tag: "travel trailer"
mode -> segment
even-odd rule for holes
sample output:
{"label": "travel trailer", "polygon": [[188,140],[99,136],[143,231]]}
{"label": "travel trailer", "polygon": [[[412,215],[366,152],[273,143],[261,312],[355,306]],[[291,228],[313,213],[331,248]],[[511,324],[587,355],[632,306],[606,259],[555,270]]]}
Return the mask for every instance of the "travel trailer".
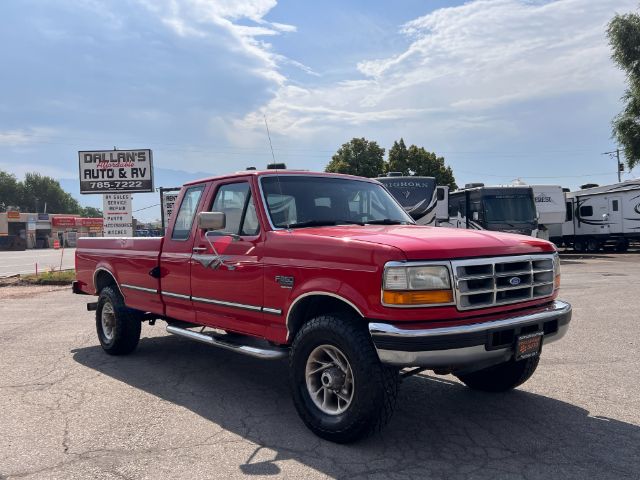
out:
{"label": "travel trailer", "polygon": [[592,251],[598,251],[606,245],[613,245],[619,251],[626,251],[631,239],[640,239],[640,180],[630,180],[624,182],[566,193],[565,221],[562,226],[561,237],[554,233],[549,239],[559,245],[572,246],[577,252]]}
{"label": "travel trailer", "polygon": [[386,177],[377,178],[398,201],[408,214],[420,225],[428,225],[435,226],[439,220],[446,220],[448,216],[447,211],[448,186],[437,186],[435,177],[400,176],[392,172]]}
{"label": "travel trailer", "polygon": [[459,228],[499,231],[521,234],[536,237],[538,232],[538,224],[533,189],[528,185],[490,186],[475,183],[468,184],[462,189],[449,194],[448,211],[449,220],[445,222],[440,222],[440,226]]}
{"label": "travel trailer", "polygon": [[537,237],[549,240],[553,232],[561,228],[565,220],[566,213],[565,204],[565,195],[561,186],[557,185],[528,185],[532,188],[537,215],[538,225]]}

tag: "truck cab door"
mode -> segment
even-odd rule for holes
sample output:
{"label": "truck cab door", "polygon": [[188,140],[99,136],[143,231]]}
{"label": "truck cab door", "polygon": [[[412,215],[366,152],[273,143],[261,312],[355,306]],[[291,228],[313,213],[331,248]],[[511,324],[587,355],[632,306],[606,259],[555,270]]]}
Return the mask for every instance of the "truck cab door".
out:
{"label": "truck cab door", "polygon": [[164,240],[160,257],[160,281],[162,298],[165,306],[165,315],[169,317],[184,321],[196,321],[191,299],[191,259],[193,252],[196,228],[196,214],[202,207],[207,187],[206,183],[187,187],[179,199],[179,208],[176,214],[172,218]]}
{"label": "truck cab door", "polygon": [[193,304],[196,314],[197,323],[213,327],[255,335],[262,335],[266,329],[263,319],[263,256],[264,233],[259,223],[252,186],[249,178],[245,179],[234,178],[214,185],[204,210],[225,213],[225,227],[216,231],[197,229],[193,256],[191,260],[191,288]]}

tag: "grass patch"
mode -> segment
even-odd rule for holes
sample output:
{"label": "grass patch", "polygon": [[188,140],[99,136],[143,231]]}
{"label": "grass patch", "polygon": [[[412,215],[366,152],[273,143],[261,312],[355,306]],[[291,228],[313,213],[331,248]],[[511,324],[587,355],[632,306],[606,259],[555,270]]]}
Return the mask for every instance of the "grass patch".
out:
{"label": "grass patch", "polygon": [[23,283],[39,285],[70,285],[75,279],[75,270],[63,270],[61,271],[56,271],[44,272],[36,276],[35,274],[24,275],[20,277],[21,282]]}

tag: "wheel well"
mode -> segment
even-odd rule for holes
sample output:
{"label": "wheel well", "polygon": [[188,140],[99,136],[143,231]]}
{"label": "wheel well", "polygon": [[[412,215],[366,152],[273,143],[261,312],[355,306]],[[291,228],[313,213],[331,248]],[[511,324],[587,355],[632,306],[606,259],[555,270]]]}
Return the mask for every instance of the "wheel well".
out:
{"label": "wheel well", "polygon": [[318,315],[332,313],[341,313],[353,316],[359,318],[363,318],[360,312],[346,301],[329,295],[318,294],[316,295],[310,295],[298,301],[291,309],[287,318],[288,339],[292,340],[304,323]]}
{"label": "wheel well", "polygon": [[95,287],[96,293],[100,293],[101,290],[107,286],[114,285],[117,287],[117,283],[115,279],[110,272],[102,269],[95,274]]}

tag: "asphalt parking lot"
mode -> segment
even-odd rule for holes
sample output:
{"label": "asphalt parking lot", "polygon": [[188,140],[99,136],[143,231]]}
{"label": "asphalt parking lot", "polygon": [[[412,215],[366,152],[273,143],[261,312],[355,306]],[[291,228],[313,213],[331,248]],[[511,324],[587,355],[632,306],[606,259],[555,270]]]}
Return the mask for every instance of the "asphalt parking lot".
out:
{"label": "asphalt parking lot", "polygon": [[427,374],[409,378],[403,383],[396,415],[383,433],[354,445],[336,445],[316,438],[299,420],[288,393],[286,363],[266,363],[165,334],[163,323],[144,327],[139,349],[129,357],[108,357],[98,345],[91,314],[85,310],[86,297],[74,296],[66,289],[3,287],[0,296],[0,478],[92,479],[285,477],[290,478],[569,479],[636,479],[640,477],[640,333],[639,254],[602,254],[589,257],[567,254],[563,260],[562,297],[574,305],[574,319],[566,338],[544,349],[540,367],[532,379],[517,390],[506,394],[480,394],[463,387],[455,378]]}
{"label": "asphalt parking lot", "polygon": [[50,249],[15,251],[0,251],[0,278],[20,274],[31,274],[35,273],[37,264],[38,271],[41,272],[56,269],[74,269],[74,264],[75,248],[66,248],[64,249]]}

